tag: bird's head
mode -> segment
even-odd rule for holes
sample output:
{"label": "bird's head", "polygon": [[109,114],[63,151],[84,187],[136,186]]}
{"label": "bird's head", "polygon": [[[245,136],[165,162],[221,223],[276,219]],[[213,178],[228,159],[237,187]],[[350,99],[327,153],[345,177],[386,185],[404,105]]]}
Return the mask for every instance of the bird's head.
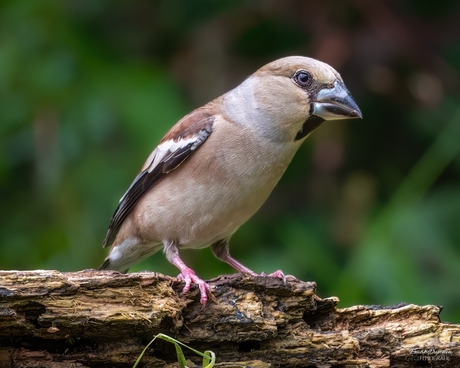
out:
{"label": "bird's head", "polygon": [[262,67],[239,86],[224,96],[224,109],[229,112],[231,117],[240,123],[251,126],[263,131],[264,135],[276,140],[291,140],[298,141],[304,138],[325,120],[332,120],[358,118],[362,118],[361,112],[344,83],[339,73],[333,68],[327,64],[311,58],[298,56],[291,56],[274,61]]}

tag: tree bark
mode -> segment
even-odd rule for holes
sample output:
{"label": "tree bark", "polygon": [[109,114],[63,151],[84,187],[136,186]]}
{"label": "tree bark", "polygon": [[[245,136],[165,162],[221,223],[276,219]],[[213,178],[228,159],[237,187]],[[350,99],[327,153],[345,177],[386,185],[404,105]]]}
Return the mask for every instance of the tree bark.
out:
{"label": "tree bark", "polygon": [[[203,309],[199,302],[199,292],[194,286],[188,294],[181,294],[183,283],[174,278],[151,272],[125,274],[109,271],[90,270],[66,273],[39,270],[35,271],[0,271],[0,367],[131,367],[150,340],[158,333],[164,333],[200,351],[213,350],[221,367],[460,367],[460,325],[442,323],[439,318],[440,307],[402,304],[385,308],[378,306],[358,306],[341,309],[336,308],[338,299],[334,297],[321,299],[315,295],[316,284],[312,282],[290,281],[285,284],[279,279],[238,274],[221,276],[209,281],[217,302],[211,302]],[[145,353],[139,367],[176,367],[175,346],[158,339]],[[193,362],[200,362],[201,358],[184,349],[185,356]]]}

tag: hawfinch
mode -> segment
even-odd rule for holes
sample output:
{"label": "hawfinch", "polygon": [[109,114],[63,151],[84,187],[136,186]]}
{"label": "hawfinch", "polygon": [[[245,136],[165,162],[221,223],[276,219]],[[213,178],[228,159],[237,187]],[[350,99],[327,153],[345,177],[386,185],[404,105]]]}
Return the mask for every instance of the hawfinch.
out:
{"label": "hawfinch", "polygon": [[[180,258],[179,250],[183,248],[201,248],[210,246],[214,255],[240,272],[258,275],[233,258],[229,252],[229,240],[236,230],[258,210],[272,191],[303,141],[325,120],[361,118],[361,112],[343,82],[340,74],[327,64],[307,57],[294,56],[280,59],[265,65],[234,89],[186,115],[167,133],[147,159],[141,170],[121,199],[111,220],[103,246],[111,245],[110,252],[100,268],[126,272],[133,264],[162,249],[168,261],[180,270],[179,278],[186,282],[183,292],[187,292],[193,283],[199,287],[202,305],[211,297],[209,285],[198,277]],[[280,270],[268,276],[285,278]]]}

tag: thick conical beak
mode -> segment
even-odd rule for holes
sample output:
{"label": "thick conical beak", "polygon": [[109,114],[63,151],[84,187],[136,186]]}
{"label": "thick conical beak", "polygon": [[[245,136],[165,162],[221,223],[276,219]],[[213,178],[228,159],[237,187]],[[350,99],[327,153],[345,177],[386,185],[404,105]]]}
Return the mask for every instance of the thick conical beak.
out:
{"label": "thick conical beak", "polygon": [[341,81],[337,80],[334,84],[333,88],[327,89],[326,88],[319,91],[313,104],[313,110],[312,114],[327,120],[349,119],[356,118],[362,118],[362,114],[358,106],[345,86]]}

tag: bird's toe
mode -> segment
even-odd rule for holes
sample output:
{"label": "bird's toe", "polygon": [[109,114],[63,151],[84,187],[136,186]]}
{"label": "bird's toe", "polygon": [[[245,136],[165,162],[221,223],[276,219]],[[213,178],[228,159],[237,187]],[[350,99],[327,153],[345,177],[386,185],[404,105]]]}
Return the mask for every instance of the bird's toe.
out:
{"label": "bird's toe", "polygon": [[276,271],[268,275],[270,277],[274,277],[282,279],[284,283],[287,283],[287,281],[294,281],[298,279],[294,276],[290,275],[285,275],[283,271],[279,270]]}
{"label": "bird's toe", "polygon": [[200,291],[200,302],[203,306],[207,304],[208,298],[208,294],[214,301],[214,297],[211,293],[210,286],[203,280],[198,277],[193,270],[187,268],[180,273],[177,277],[180,280],[184,281],[185,285],[182,291],[183,293],[187,293],[190,289],[192,284],[197,285]]}

